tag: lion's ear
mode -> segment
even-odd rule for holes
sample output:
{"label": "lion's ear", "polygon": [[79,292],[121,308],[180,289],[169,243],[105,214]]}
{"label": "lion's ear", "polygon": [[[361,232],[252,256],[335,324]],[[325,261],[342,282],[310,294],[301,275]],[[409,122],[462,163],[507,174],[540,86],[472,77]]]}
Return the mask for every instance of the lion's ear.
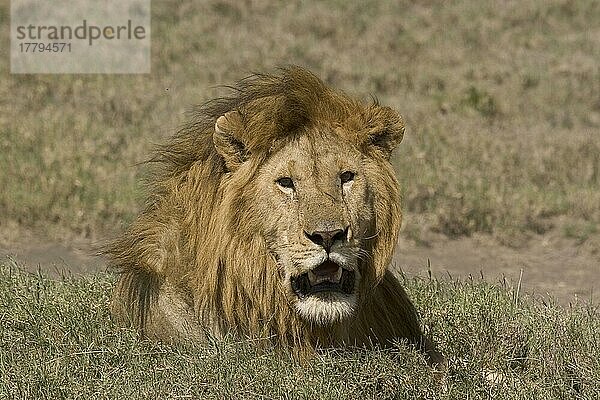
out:
{"label": "lion's ear", "polygon": [[242,128],[242,123],[240,114],[236,111],[231,111],[219,117],[215,124],[215,130],[213,134],[213,143],[219,155],[223,158],[228,169],[232,171],[236,169],[242,163],[247,159],[249,154],[243,142],[238,138]]}
{"label": "lion's ear", "polygon": [[405,127],[401,116],[391,108],[385,107],[379,109],[376,116],[377,122],[368,136],[368,144],[381,151],[386,158],[390,157],[392,152],[401,142],[404,135]]}

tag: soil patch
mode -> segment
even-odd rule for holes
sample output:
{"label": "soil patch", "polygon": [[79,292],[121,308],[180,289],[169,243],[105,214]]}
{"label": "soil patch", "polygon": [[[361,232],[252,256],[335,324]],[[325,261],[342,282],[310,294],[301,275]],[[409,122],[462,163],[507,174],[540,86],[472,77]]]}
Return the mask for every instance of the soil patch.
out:
{"label": "soil patch", "polygon": [[455,240],[439,238],[431,242],[431,247],[418,246],[410,242],[401,240],[394,257],[394,266],[410,274],[428,275],[428,259],[432,276],[441,279],[484,279],[490,282],[507,282],[514,288],[520,287],[521,292],[548,299],[554,299],[564,305],[593,301],[600,289],[600,256],[568,240],[548,235],[536,237],[530,240],[525,247],[516,249],[500,245],[492,238],[485,236],[477,236]]}
{"label": "soil patch", "polygon": [[41,271],[53,278],[59,278],[62,276],[91,274],[106,269],[106,262],[100,257],[94,256],[95,251],[92,243],[83,241],[73,242],[67,244],[44,241],[44,240],[32,238],[25,242],[0,243],[0,263],[13,262],[28,271],[33,272]]}

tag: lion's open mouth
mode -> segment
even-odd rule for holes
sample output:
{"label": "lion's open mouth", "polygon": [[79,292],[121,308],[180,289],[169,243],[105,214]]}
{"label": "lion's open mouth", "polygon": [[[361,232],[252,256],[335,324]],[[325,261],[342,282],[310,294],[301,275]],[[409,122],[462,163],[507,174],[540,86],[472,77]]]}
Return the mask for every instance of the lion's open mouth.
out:
{"label": "lion's open mouth", "polygon": [[320,292],[338,292],[348,294],[353,293],[355,282],[355,273],[343,268],[331,260],[327,260],[310,271],[296,277],[291,277],[291,285],[292,289],[297,296],[301,298]]}

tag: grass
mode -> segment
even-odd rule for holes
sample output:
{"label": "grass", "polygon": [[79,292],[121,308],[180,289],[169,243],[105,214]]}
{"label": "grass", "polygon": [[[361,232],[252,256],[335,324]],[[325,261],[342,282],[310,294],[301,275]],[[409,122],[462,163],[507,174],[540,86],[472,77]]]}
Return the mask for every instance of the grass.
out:
{"label": "grass", "polygon": [[[394,106],[407,118],[407,135],[394,160],[404,191],[408,236],[432,230],[454,237],[486,232],[509,244],[555,228],[580,241],[600,244],[597,233],[600,220],[600,82],[599,3],[582,0],[566,1],[483,2],[467,0],[453,2],[339,1],[284,3],[267,0],[242,3],[231,0],[184,2],[170,0],[152,4],[152,73],[148,75],[9,75],[8,63],[0,63],[0,214],[0,232],[6,236],[22,228],[35,230],[55,239],[108,237],[137,213],[141,203],[138,162],[145,160],[153,143],[163,141],[183,121],[185,108],[225,93],[214,86],[228,84],[252,71],[272,71],[275,65],[292,63],[307,66],[330,84],[362,97],[374,94],[384,103]],[[0,3],[0,21],[8,22],[8,2]],[[571,232],[573,226],[586,226],[586,233]],[[1,31],[0,38],[7,40],[8,29]],[[0,52],[8,60],[7,45]]]}
{"label": "grass", "polygon": [[597,399],[600,393],[600,320],[597,307],[562,308],[554,304],[520,299],[512,288],[476,280],[442,282],[425,278],[405,278],[405,284],[420,311],[424,325],[448,357],[449,369],[445,384],[436,381],[419,353],[401,344],[393,352],[356,350],[323,353],[309,363],[301,364],[274,350],[256,351],[249,342],[227,340],[196,347],[188,347],[148,342],[140,339],[130,330],[113,326],[108,311],[109,295],[114,279],[106,274],[74,279],[50,280],[42,275],[25,273],[13,262],[0,265],[0,398],[197,398],[382,399],[386,398],[425,399],[485,398],[504,399]]}

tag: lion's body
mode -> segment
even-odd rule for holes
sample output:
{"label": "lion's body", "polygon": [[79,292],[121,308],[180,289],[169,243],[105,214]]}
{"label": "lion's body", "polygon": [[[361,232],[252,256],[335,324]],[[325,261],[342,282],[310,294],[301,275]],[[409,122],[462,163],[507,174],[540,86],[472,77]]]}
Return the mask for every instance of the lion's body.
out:
{"label": "lion's body", "polygon": [[[388,270],[401,221],[399,188],[388,160],[389,152],[402,138],[403,126],[397,114],[376,104],[367,106],[331,90],[309,72],[290,67],[280,77],[261,75],[239,83],[236,97],[215,101],[199,109],[195,118],[158,152],[156,159],[160,167],[151,188],[152,196],[145,210],[124,234],[107,248],[110,264],[122,273],[113,296],[113,313],[123,322],[133,324],[147,336],[167,340],[203,341],[207,333],[218,337],[229,334],[256,339],[264,339],[278,346],[308,353],[319,347],[379,344],[385,346],[397,339],[406,339],[431,353],[434,347],[422,336],[415,310],[396,277]],[[296,298],[289,286],[290,281],[308,270],[295,259],[317,248],[305,238],[308,224],[318,224],[323,220],[349,224],[348,244],[335,245],[340,258],[348,262],[347,269],[356,275],[355,293],[344,297],[350,305],[324,295]],[[357,175],[351,186],[325,186],[330,167],[345,162],[352,158]],[[287,197],[275,188],[271,172],[278,168],[295,171],[304,177]],[[239,124],[235,137],[219,135],[221,124]],[[379,137],[380,131],[391,137]],[[325,311],[317,309],[326,303]]]}

